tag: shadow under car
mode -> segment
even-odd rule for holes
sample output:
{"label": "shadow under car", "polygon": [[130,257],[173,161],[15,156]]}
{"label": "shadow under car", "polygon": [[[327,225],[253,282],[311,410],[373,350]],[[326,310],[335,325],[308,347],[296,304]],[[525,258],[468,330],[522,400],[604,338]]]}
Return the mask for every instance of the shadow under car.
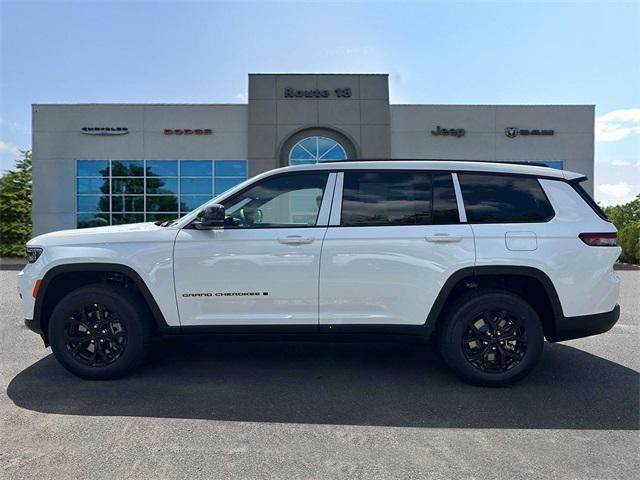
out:
{"label": "shadow under car", "polygon": [[9,384],[7,394],[18,407],[45,413],[96,416],[129,416],[237,421],[451,428],[603,429],[610,430],[635,430],[639,428],[639,375],[636,371],[569,346],[546,343],[541,364],[524,381],[507,388],[483,388],[465,384],[447,370],[432,346],[408,342],[344,342],[237,340],[183,340],[162,343],[156,350],[152,360],[126,378],[114,381],[84,381],[70,374],[49,355],[19,373]]}

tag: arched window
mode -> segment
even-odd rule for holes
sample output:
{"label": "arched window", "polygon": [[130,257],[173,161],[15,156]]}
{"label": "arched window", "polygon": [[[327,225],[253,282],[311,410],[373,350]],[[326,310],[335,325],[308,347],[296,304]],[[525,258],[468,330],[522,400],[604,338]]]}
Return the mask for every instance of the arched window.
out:
{"label": "arched window", "polygon": [[310,164],[330,160],[347,160],[347,155],[343,146],[336,141],[330,138],[321,136],[311,136],[298,141],[291,149],[289,155],[289,165]]}

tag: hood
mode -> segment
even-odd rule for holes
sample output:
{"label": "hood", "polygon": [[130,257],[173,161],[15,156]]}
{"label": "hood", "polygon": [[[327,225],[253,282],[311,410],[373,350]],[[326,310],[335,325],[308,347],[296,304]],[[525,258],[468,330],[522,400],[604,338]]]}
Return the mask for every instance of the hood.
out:
{"label": "hood", "polygon": [[29,246],[58,246],[84,244],[109,243],[115,242],[150,241],[157,232],[165,232],[168,230],[175,230],[171,227],[161,227],[151,222],[139,223],[80,229],[65,230],[48,233],[33,238],[26,244]]}

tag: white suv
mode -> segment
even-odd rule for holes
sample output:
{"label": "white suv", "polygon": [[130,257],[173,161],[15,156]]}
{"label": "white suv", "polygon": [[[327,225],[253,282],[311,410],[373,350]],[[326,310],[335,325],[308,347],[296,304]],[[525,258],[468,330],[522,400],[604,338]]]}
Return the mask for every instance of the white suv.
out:
{"label": "white suv", "polygon": [[185,217],[171,222],[136,224],[56,232],[34,238],[27,244],[29,263],[18,277],[27,326],[39,333],[63,366],[82,378],[105,379],[124,375],[141,362],[153,336],[226,333],[407,334],[428,337],[435,333],[445,362],[462,377],[476,384],[504,385],[524,377],[540,359],[545,338],[553,342],[606,332],[617,322],[619,280],[612,267],[621,250],[616,245],[616,230],[578,183],[586,178],[578,174],[538,166],[466,161],[353,161],[289,167],[264,173],[228,191]]}

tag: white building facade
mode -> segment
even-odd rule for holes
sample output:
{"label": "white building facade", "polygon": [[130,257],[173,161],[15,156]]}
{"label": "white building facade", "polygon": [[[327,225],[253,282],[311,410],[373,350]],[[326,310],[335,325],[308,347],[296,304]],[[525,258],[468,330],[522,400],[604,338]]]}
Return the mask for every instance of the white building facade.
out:
{"label": "white building facade", "polygon": [[34,235],[62,229],[169,219],[181,216],[214,196],[256,174],[285,165],[347,159],[445,159],[491,161],[539,162],[588,175],[585,188],[592,193],[594,162],[594,105],[389,105],[388,75],[298,74],[250,74],[247,104],[105,104],[33,105],[33,221]]}

